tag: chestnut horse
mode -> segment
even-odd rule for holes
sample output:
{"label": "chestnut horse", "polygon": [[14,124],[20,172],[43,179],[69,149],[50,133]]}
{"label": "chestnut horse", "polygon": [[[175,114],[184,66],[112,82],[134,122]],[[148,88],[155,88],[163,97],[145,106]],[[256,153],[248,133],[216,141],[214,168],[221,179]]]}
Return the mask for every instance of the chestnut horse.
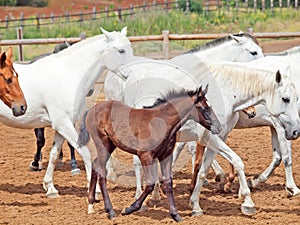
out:
{"label": "chestnut horse", "polygon": [[221,126],[215,114],[207,102],[206,96],[207,86],[203,92],[201,87],[194,91],[186,91],[172,92],[168,93],[164,100],[158,99],[152,106],[142,109],[138,109],[132,108],[119,101],[112,100],[100,103],[93,107],[86,115],[81,126],[79,138],[79,145],[86,145],[89,139],[89,133],[94,142],[97,151],[97,155],[93,165],[88,200],[89,204],[88,213],[94,213],[93,204],[95,201],[95,190],[98,179],[100,185],[106,211],[110,219],[116,216],[106,188],[107,177],[106,163],[113,151],[117,147],[127,152],[138,156],[141,162],[144,172],[146,180],[146,186],[144,191],[141,195],[130,207],[126,208],[122,211],[122,215],[127,215],[140,209],[145,199],[153,190],[156,179],[154,165],[156,157],[160,163],[162,175],[162,181],[169,204],[169,212],[173,219],[178,222],[182,220],[176,209],[173,194],[171,166],[172,164],[172,154],[176,139],[176,133],[186,121],[191,119],[199,123],[207,129],[221,132]]}
{"label": "chestnut horse", "polygon": [[17,72],[14,69],[12,61],[12,49],[10,46],[7,51],[0,54],[0,98],[4,103],[7,106],[12,110],[12,114],[16,117],[23,115],[26,111],[27,107],[26,99],[25,101],[24,95],[19,85],[18,76]]}

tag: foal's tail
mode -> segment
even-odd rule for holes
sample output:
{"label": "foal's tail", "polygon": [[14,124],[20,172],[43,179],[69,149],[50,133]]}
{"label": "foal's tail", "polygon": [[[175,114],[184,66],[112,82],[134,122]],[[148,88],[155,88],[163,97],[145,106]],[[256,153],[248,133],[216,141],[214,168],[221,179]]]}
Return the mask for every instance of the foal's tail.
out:
{"label": "foal's tail", "polygon": [[80,126],[80,131],[79,135],[78,142],[79,147],[81,147],[87,144],[90,139],[90,135],[89,135],[86,125],[86,118],[89,111],[87,110],[84,114],[82,118],[82,120]]}

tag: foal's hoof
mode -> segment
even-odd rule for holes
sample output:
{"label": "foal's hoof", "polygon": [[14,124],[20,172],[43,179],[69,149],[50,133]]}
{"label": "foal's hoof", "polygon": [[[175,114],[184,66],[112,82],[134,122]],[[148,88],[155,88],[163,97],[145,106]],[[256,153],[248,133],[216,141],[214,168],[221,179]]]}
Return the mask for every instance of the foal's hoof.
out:
{"label": "foal's hoof", "polygon": [[241,209],[241,210],[244,215],[251,216],[256,214],[256,210],[255,207],[242,206]]}
{"label": "foal's hoof", "polygon": [[132,213],[134,211],[130,208],[124,208],[121,213],[123,215],[128,215]]}
{"label": "foal's hoof", "polygon": [[192,214],[192,216],[202,216],[203,215],[203,211],[193,211]]}
{"label": "foal's hoof", "polygon": [[80,169],[78,168],[74,168],[76,169],[72,169],[71,172],[72,176],[80,174]]}
{"label": "foal's hoof", "polygon": [[183,220],[179,214],[178,213],[176,214],[170,214],[173,219],[177,222],[179,222]]}
{"label": "foal's hoof", "polygon": [[111,210],[107,213],[109,214],[107,215],[109,219],[113,219],[113,218],[117,217],[117,215],[115,211],[113,210]]}
{"label": "foal's hoof", "polygon": [[95,212],[93,205],[94,204],[89,204],[88,207],[88,214],[94,214]]}

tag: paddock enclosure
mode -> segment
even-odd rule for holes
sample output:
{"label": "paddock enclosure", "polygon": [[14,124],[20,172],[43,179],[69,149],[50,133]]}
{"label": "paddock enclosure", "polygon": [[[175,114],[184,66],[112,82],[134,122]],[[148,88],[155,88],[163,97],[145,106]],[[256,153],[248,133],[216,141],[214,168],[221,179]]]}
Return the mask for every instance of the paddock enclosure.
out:
{"label": "paddock enclosure", "polygon": [[[81,170],[81,175],[71,176],[70,155],[67,143],[63,145],[64,159],[64,165],[55,167],[55,184],[60,194],[59,198],[54,199],[46,198],[42,183],[45,171],[31,172],[28,168],[36,149],[35,139],[33,130],[16,129],[0,125],[0,141],[2,150],[0,152],[0,224],[118,224],[171,224],[175,223],[169,215],[169,209],[165,195],[156,206],[147,201],[147,211],[134,213],[128,216],[122,216],[121,212],[124,207],[128,207],[134,201],[135,188],[132,184],[134,177],[132,166],[132,156],[125,153],[117,152],[125,155],[119,164],[126,168],[122,171],[117,171],[118,177],[116,182],[108,181],[108,189],[112,203],[119,216],[112,221],[108,219],[104,210],[102,198],[95,206],[96,214],[87,215],[87,194],[86,179],[83,162],[77,154],[78,165]],[[289,199],[285,190],[285,175],[282,163],[266,183],[262,184],[252,192],[252,197],[257,209],[256,215],[251,217],[244,216],[241,212],[240,207],[242,200],[238,198],[238,186],[236,178],[232,193],[224,194],[213,179],[213,173],[208,174],[209,185],[204,188],[200,195],[200,204],[204,211],[204,215],[200,217],[191,217],[191,208],[189,204],[189,193],[188,189],[191,178],[191,164],[190,160],[174,173],[174,194],[176,206],[183,219],[183,224],[295,224],[300,224],[300,195]],[[227,142],[230,147],[237,152],[244,162],[246,177],[252,177],[262,172],[272,160],[272,153],[269,127],[238,130],[234,130],[230,134]],[[300,39],[289,40],[261,42],[264,52],[274,52],[281,51],[300,44]],[[300,140],[293,141],[293,172],[296,184],[300,187]],[[51,129],[46,128],[46,144],[43,153],[44,169],[47,165],[54,132]],[[218,156],[219,161],[226,172],[228,168],[228,163]],[[187,152],[183,152],[182,158],[186,160],[189,156]]]}

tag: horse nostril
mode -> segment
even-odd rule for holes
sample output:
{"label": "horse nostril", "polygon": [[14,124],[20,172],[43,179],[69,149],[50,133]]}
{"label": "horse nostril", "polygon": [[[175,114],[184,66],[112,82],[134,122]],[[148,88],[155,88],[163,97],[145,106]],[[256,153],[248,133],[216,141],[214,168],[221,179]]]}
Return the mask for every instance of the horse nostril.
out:
{"label": "horse nostril", "polygon": [[295,129],[295,131],[293,131],[293,135],[294,137],[298,137],[298,133]]}
{"label": "horse nostril", "polygon": [[25,112],[26,111],[26,107],[23,105],[21,105],[20,108],[22,112]]}

